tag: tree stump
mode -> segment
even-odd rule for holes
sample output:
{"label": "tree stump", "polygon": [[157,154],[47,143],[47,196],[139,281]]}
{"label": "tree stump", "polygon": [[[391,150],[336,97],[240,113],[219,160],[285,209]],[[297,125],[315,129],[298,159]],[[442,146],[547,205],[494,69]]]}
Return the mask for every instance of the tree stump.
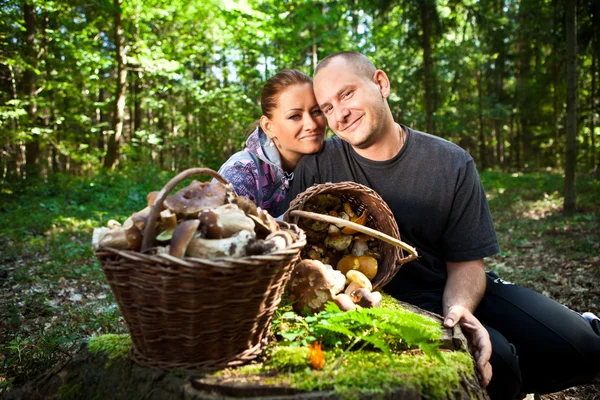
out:
{"label": "tree stump", "polygon": [[[30,382],[22,388],[8,394],[7,399],[86,399],[101,399],[108,398],[116,400],[147,399],[200,399],[207,400],[245,398],[276,399],[340,399],[344,397],[332,391],[304,391],[289,387],[276,387],[265,384],[250,383],[242,378],[230,377],[221,377],[210,374],[194,374],[178,372],[170,372],[142,367],[136,364],[127,357],[113,358],[102,352],[94,353],[90,352],[87,345],[83,345],[74,358]],[[460,399],[474,399],[489,400],[487,393],[480,385],[477,376],[461,376],[459,388],[445,398]],[[396,387],[393,391],[378,396],[362,393],[356,393],[357,398],[364,399],[378,398],[415,400],[423,398],[417,389],[409,387]],[[444,329],[443,349],[454,351],[467,348],[467,341],[459,328]],[[401,304],[409,310],[442,321],[441,317],[407,304]]]}

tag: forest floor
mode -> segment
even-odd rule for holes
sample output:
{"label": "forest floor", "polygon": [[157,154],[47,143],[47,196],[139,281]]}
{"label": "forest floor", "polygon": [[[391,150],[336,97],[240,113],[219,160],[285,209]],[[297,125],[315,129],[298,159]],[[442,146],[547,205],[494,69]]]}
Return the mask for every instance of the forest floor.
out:
{"label": "forest floor", "polygon": [[[80,341],[94,335],[127,332],[123,319],[101,270],[91,251],[91,232],[93,227],[105,225],[108,219],[124,220],[130,213],[143,208],[146,192],[156,189],[152,182],[166,182],[166,176],[147,178],[130,173],[126,176],[108,176],[48,183],[22,192],[3,190],[0,194],[0,395],[23,384],[45,370],[70,357],[79,346]],[[498,272],[504,279],[538,291],[579,312],[590,311],[600,316],[600,184],[587,176],[578,180],[578,213],[571,217],[562,216],[561,176],[552,172],[520,174],[484,172],[482,178],[496,227],[502,253],[486,260],[487,267]],[[593,384],[575,387],[562,392],[540,396],[547,400],[600,399],[600,380]]]}

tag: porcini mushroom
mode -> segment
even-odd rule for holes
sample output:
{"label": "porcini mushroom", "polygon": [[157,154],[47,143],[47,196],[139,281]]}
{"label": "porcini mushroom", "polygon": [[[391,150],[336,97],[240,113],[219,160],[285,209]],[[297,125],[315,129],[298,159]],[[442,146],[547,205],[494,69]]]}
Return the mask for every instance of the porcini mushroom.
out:
{"label": "porcini mushroom", "polygon": [[254,229],[255,225],[253,220],[246,215],[236,204],[227,204],[218,207],[213,210],[218,218],[218,222],[222,228],[222,237],[225,238],[230,237],[238,232],[245,230],[252,231],[254,234]]}
{"label": "porcini mushroom", "polygon": [[350,295],[356,290],[360,288],[365,288],[369,291],[372,291],[372,285],[369,279],[362,273],[356,270],[351,270],[347,272],[346,276],[350,283],[346,288],[344,293]]}
{"label": "porcini mushroom", "polygon": [[356,305],[355,304],[349,296],[343,293],[339,293],[333,300],[335,304],[339,307],[341,311],[351,311],[356,309]]}
{"label": "porcini mushroom", "polygon": [[161,211],[160,214],[161,222],[165,230],[159,234],[155,239],[163,242],[171,240],[174,231],[177,227],[177,218],[176,214],[174,214],[168,209]]}
{"label": "porcini mushroom", "polygon": [[219,239],[223,238],[223,226],[220,224],[218,215],[212,210],[205,210],[200,213],[198,218],[200,222],[200,231],[203,237],[209,239]]}
{"label": "porcini mushroom", "polygon": [[258,216],[257,207],[255,203],[247,197],[245,196],[237,196],[233,201],[233,203],[237,205],[240,209],[244,211],[246,215],[251,216]]}
{"label": "porcini mushroom", "polygon": [[349,247],[352,241],[352,235],[347,235],[341,234],[337,236],[327,236],[325,239],[325,246],[328,247],[333,248],[337,250],[344,250]]}
{"label": "porcini mushroom", "polygon": [[98,249],[104,247],[108,247],[123,250],[132,250],[136,251],[140,249],[141,245],[142,237],[141,231],[136,226],[132,224],[129,228],[119,227],[112,229],[103,227],[94,229],[93,233],[92,244],[94,249]]}
{"label": "porcini mushroom", "polygon": [[357,269],[361,272],[370,280],[374,279],[377,274],[378,270],[378,263],[376,259],[370,256],[364,255],[357,258],[359,266]]}
{"label": "porcini mushroom", "polygon": [[293,302],[293,308],[299,314],[303,312],[306,307],[313,313],[321,311],[327,301],[331,301],[343,288],[345,278],[332,269],[327,268],[324,264],[316,260],[303,260],[293,269],[288,285],[290,298]]}
{"label": "porcini mushroom", "polygon": [[199,182],[194,179],[189,186],[180,190],[173,195],[167,197],[164,202],[165,206],[174,213],[181,214],[185,216],[196,215],[201,211],[205,209],[214,208],[224,205],[227,192],[227,187],[221,183]]}
{"label": "porcini mushroom", "polygon": [[172,234],[169,247],[169,254],[174,257],[181,258],[185,255],[187,247],[191,241],[194,237],[199,226],[200,222],[199,220],[187,220],[181,222],[175,229]]}
{"label": "porcini mushroom", "polygon": [[236,258],[246,256],[246,247],[255,237],[254,231],[243,230],[228,238],[218,239],[193,238],[187,248],[186,255],[192,257],[205,258],[207,259],[225,257],[231,257]]}
{"label": "porcini mushroom", "polygon": [[381,305],[382,297],[381,293],[377,292],[372,292],[364,288],[360,288],[351,293],[350,298],[353,303],[357,304],[362,307],[368,308],[372,308],[377,307]]}
{"label": "porcini mushroom", "polygon": [[357,256],[361,256],[365,254],[365,252],[369,250],[369,246],[368,241],[373,240],[370,236],[366,235],[355,235],[353,240],[352,251],[352,255]]}

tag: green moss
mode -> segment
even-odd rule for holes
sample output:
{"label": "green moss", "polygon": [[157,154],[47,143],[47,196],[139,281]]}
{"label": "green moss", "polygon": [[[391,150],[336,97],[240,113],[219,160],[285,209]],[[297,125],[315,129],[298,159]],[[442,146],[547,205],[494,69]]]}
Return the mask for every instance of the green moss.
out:
{"label": "green moss", "polygon": [[107,334],[101,336],[89,338],[89,351],[94,354],[101,353],[108,355],[108,361],[105,367],[109,368],[114,360],[127,358],[132,344],[130,335],[126,334]]}
{"label": "green moss", "polygon": [[268,363],[278,370],[295,371],[305,369],[310,366],[309,353],[309,349],[306,347],[298,347],[278,346],[273,349]]}
{"label": "green moss", "polygon": [[78,394],[81,388],[81,384],[77,383],[79,384],[68,385],[64,383],[59,387],[57,395],[59,400],[68,400],[76,397]]}
{"label": "green moss", "polygon": [[[271,371],[269,381],[262,384],[283,385],[309,391],[334,391],[343,398],[358,398],[358,394],[367,394],[382,397],[401,387],[411,387],[425,397],[430,398],[444,397],[454,391],[459,389],[462,376],[471,376],[473,372],[473,364],[470,355],[465,352],[441,352],[441,357],[430,357],[424,354],[413,353],[394,354],[388,357],[379,352],[369,351],[355,351],[343,353],[339,351],[325,351],[326,362],[323,370],[315,370],[308,368],[308,350],[303,351],[299,348],[275,346],[270,357],[262,367],[249,369],[240,368],[236,372],[240,375],[255,376],[259,370],[263,373]],[[273,375],[273,370],[281,373]]]}

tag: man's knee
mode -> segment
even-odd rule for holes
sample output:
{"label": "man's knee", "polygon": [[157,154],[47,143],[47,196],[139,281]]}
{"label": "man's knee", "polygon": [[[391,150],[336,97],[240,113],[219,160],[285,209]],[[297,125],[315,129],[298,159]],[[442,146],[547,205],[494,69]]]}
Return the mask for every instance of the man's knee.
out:
{"label": "man's knee", "polygon": [[487,389],[489,395],[492,400],[513,399],[520,393],[522,380],[517,353],[515,347],[504,338],[499,332],[488,326],[484,325],[488,331],[492,344],[492,355],[490,361],[492,368],[492,379]]}

